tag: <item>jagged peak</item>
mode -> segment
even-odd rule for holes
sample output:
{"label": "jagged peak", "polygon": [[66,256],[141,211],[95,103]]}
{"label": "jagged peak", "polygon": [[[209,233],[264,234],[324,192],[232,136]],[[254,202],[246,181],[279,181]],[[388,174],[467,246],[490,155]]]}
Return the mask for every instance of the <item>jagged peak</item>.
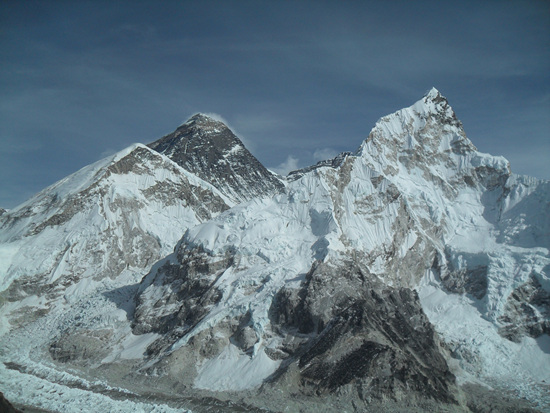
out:
{"label": "jagged peak", "polygon": [[148,151],[152,151],[151,149],[144,145],[140,143],[133,143],[127,147],[111,155],[104,159],[108,159],[112,162],[116,162],[125,157],[137,151],[140,151],[140,149],[145,149]]}
{"label": "jagged peak", "polygon": [[236,135],[223,121],[219,115],[211,114],[197,113],[173,132],[146,146],[166,156],[186,170],[211,184],[236,203],[250,199],[260,194],[266,194],[278,191],[283,188],[283,184],[264,167],[248,150],[243,143]]}
{"label": "jagged peak", "polygon": [[398,126],[415,119],[421,123],[413,122],[415,128],[423,127],[428,120],[443,125],[447,125],[457,129],[459,134],[464,134],[462,130],[462,124],[458,119],[454,111],[445,97],[433,86],[422,98],[410,106],[383,117],[378,121],[373,130],[380,126],[381,124],[385,124],[397,122]]}
{"label": "jagged peak", "polygon": [[425,99],[434,100],[442,98],[444,98],[439,91],[434,87],[433,87],[425,93],[424,96]]}
{"label": "jagged peak", "polygon": [[244,147],[241,141],[221,119],[218,115],[213,115],[201,113],[196,113],[180,126],[173,132],[147,145],[150,148],[166,155],[170,158],[175,154],[180,153],[180,155],[195,150],[198,145],[208,150],[219,150],[224,153],[237,146]]}
{"label": "jagged peak", "polygon": [[342,164],[348,156],[354,156],[353,152],[346,151],[341,153],[330,159],[320,161],[313,165],[295,170],[289,172],[286,177],[287,181],[291,182],[296,180],[300,178],[305,174],[317,169],[325,167],[329,167],[335,169],[341,166]]}
{"label": "jagged peak", "polygon": [[438,116],[440,120],[446,123],[450,123],[456,126],[462,126],[458,120],[454,111],[445,97],[433,86],[423,97],[422,99],[418,101],[409,108],[423,117],[434,115]]}
{"label": "jagged peak", "polygon": [[199,112],[190,117],[187,121],[178,128],[188,127],[193,126],[197,126],[201,128],[208,127],[215,127],[219,129],[229,129],[224,120],[220,116],[213,114],[208,114]]}
{"label": "jagged peak", "polygon": [[371,145],[378,147],[377,151],[385,152],[390,151],[413,150],[416,154],[420,149],[423,153],[440,156],[450,150],[456,154],[465,154],[475,152],[476,148],[466,136],[461,123],[447,100],[436,88],[432,87],[422,98],[410,106],[383,117],[378,121],[367,138],[360,147],[356,154],[365,154],[374,153],[375,149]]}

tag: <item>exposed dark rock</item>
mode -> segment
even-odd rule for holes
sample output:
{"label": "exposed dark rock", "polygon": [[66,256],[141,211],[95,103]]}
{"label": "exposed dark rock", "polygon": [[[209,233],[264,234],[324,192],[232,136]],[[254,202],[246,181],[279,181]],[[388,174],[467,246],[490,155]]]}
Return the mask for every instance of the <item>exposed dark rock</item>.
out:
{"label": "exposed dark rock", "polygon": [[175,131],[148,145],[152,149],[167,156],[179,165],[212,185],[234,201],[239,202],[257,197],[271,194],[282,190],[285,186],[253,156],[244,145],[225,124],[202,114],[197,114]]}
{"label": "exposed dark rock", "polygon": [[348,156],[353,156],[353,152],[344,152],[339,154],[335,157],[331,159],[319,161],[314,165],[310,166],[300,169],[289,172],[287,178],[290,181],[294,181],[300,178],[306,174],[316,169],[324,167],[330,167],[335,169],[341,166],[342,164]]}
{"label": "exposed dark rock", "polygon": [[[222,257],[213,257],[199,247],[193,250],[182,249],[178,253],[178,264],[166,263],[155,273],[145,278],[137,298],[137,304],[132,326],[134,334],[142,334],[152,332],[165,334],[162,340],[153,344],[149,349],[150,353],[157,352],[159,348],[180,338],[207,314],[211,307],[221,299],[221,293],[214,285],[217,280],[233,262],[233,256],[229,253]],[[165,293],[160,299],[151,303],[146,288],[151,285],[155,288],[163,288]]]}
{"label": "exposed dark rock", "polygon": [[0,393],[0,412],[5,413],[21,413],[22,411],[18,409],[17,409],[5,398],[3,393],[1,391]]}
{"label": "exposed dark rock", "polygon": [[49,353],[54,360],[64,363],[70,362],[74,364],[79,364],[88,365],[91,361],[100,360],[108,355],[111,350],[106,344],[107,339],[113,334],[109,331],[90,331],[82,330],[74,333],[65,335],[50,344]]}
{"label": "exposed dark rock", "polygon": [[[295,290],[284,288],[278,294],[271,309],[272,322],[286,338],[279,351],[290,354],[272,378],[275,382],[289,375],[299,375],[294,380],[302,386],[304,392],[317,394],[336,391],[350,384],[361,400],[390,398],[400,399],[414,395],[447,403],[455,403],[455,379],[448,367],[438,343],[437,335],[423,312],[416,291],[404,288],[379,288],[368,281],[369,277],[357,268],[335,268],[322,264],[313,268],[307,276],[302,288]],[[290,368],[294,363],[298,364],[298,370]],[[285,344],[298,343],[293,347]]]}
{"label": "exposed dark rock", "polygon": [[526,400],[515,397],[515,395],[470,383],[464,385],[463,390],[467,400],[466,404],[469,412],[474,413],[540,413],[543,411],[536,408]]}
{"label": "exposed dark rock", "polygon": [[544,289],[534,274],[532,274],[528,281],[514,290],[508,298],[505,309],[504,315],[499,318],[499,322],[503,324],[499,330],[499,334],[508,339],[515,342],[520,342],[523,335],[527,335],[531,337],[536,338],[544,334],[550,335],[550,292]]}
{"label": "exposed dark rock", "polygon": [[462,128],[462,124],[461,123],[452,109],[447,99],[437,90],[435,94],[435,89],[433,89],[422,99],[425,101],[431,101],[438,106],[438,110],[434,115],[441,124],[445,124],[457,127]]}
{"label": "exposed dark rock", "polygon": [[442,271],[440,264],[436,255],[432,268],[437,272],[441,279],[444,286],[448,291],[459,294],[470,294],[477,299],[483,298],[487,292],[488,280],[487,282],[488,260],[487,255],[481,254],[475,254],[470,261],[474,262],[474,264],[470,264],[467,258],[463,266],[456,266],[449,252],[447,250],[446,255],[447,268]]}
{"label": "exposed dark rock", "polygon": [[208,220],[215,214],[225,211],[230,207],[217,195],[211,191],[190,185],[189,182],[173,183],[159,182],[143,191],[142,192],[149,200],[154,198],[162,200],[165,205],[172,205],[179,202],[193,209],[198,217],[202,220]]}
{"label": "exposed dark rock", "polygon": [[239,348],[244,351],[250,351],[253,346],[255,345],[258,340],[256,333],[251,325],[251,320],[250,313],[248,312],[241,318],[235,332],[230,339],[232,344],[236,345]]}

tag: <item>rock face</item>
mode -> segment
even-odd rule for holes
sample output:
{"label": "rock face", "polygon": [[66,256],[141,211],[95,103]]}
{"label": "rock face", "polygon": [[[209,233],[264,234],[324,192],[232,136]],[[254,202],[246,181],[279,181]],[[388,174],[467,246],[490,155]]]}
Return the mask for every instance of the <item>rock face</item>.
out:
{"label": "rock face", "polygon": [[324,160],[318,162],[317,164],[307,167],[289,172],[287,179],[289,181],[293,181],[300,178],[305,174],[317,169],[324,167],[331,167],[336,169],[342,164],[347,157],[354,154],[351,152],[343,152],[332,159]]}
{"label": "rock face", "polygon": [[[224,124],[199,114],[172,133],[147,147],[139,146],[37,195],[33,201],[3,215],[0,220],[8,245],[38,249],[29,240],[47,244],[44,233],[59,239],[57,258],[16,272],[8,272],[3,298],[13,326],[19,323],[14,311],[24,305],[34,308],[34,319],[3,342],[7,356],[27,352],[16,361],[36,369],[33,361],[45,357],[58,369],[75,369],[88,378],[96,371],[112,385],[130,388],[134,393],[177,394],[195,400],[227,400],[273,411],[509,411],[517,411],[526,405],[503,397],[503,393],[517,395],[545,410],[550,407],[546,382],[550,381],[550,356],[547,351],[550,316],[550,189],[547,181],[513,175],[506,159],[480,153],[470,142],[448,101],[434,88],[412,106],[380,119],[358,150],[292,173],[284,185],[256,163]],[[79,256],[83,272],[71,260],[73,249],[60,234],[73,233],[72,222],[93,232],[99,253]],[[473,378],[497,390],[491,395],[461,385]],[[51,302],[68,301],[56,312],[49,312],[39,294],[46,294]],[[141,276],[125,278],[126,264]],[[102,288],[83,288],[99,278]],[[26,342],[30,330],[37,343]],[[56,279],[66,284],[56,289]]]}
{"label": "rock face", "polygon": [[248,150],[229,128],[223,123],[203,114],[196,114],[172,133],[148,145],[153,149],[167,156],[182,167],[211,184],[236,203],[252,199],[257,197],[270,195],[282,190],[284,186],[278,178],[267,170]]}
{"label": "rock face", "polygon": [[273,301],[271,315],[274,328],[283,338],[282,345],[277,349],[285,360],[271,381],[294,381],[307,393],[332,392],[348,386],[358,399],[366,403],[370,400],[390,397],[398,399],[431,398],[448,403],[456,402],[454,376],[449,369],[438,342],[437,335],[423,312],[416,292],[406,288],[392,288],[372,285],[372,276],[357,268],[333,268],[324,264],[316,264],[307,275],[300,290],[282,287]]}
{"label": "rock face", "polygon": [[[212,306],[218,303],[221,298],[222,293],[214,286],[224,271],[232,265],[232,256],[228,254],[219,260],[211,257],[199,248],[197,251],[188,251],[178,248],[176,265],[169,260],[160,267],[155,277],[149,276],[142,281],[138,295],[137,307],[133,321],[133,330],[135,334],[142,334],[151,332],[169,334],[171,338],[182,336],[194,326],[208,311]],[[152,284],[158,286],[170,286],[169,290],[161,292],[147,288]],[[159,296],[159,301],[155,302],[152,308],[141,303],[147,303]],[[155,291],[155,295],[148,295],[147,291]]]}
{"label": "rock face", "polygon": [[538,280],[537,275],[532,275],[527,282],[516,288],[508,298],[505,308],[505,312],[499,319],[502,325],[499,333],[512,341],[521,342],[522,336],[527,335],[537,338],[543,335],[550,335],[550,292],[544,289]]}
{"label": "rock face", "polygon": [[0,392],[0,411],[4,412],[5,413],[18,413],[22,412],[18,409],[14,408],[12,404],[7,400],[5,398],[2,392]]}

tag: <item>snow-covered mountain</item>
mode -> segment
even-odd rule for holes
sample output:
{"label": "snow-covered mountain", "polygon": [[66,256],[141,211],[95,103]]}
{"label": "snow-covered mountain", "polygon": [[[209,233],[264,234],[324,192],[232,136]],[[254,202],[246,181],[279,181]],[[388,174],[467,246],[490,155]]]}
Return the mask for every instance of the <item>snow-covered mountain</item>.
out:
{"label": "snow-covered mountain", "polygon": [[[20,206],[9,211],[2,210],[0,220],[0,329],[3,334],[3,349],[14,348],[17,355],[7,358],[12,362],[18,358],[24,364],[31,349],[46,349],[53,358],[67,361],[66,352],[74,351],[75,343],[63,341],[70,350],[58,343],[63,331],[78,326],[91,326],[89,317],[95,317],[96,325],[103,326],[107,324],[114,330],[121,311],[113,304],[133,294],[132,288],[156,261],[172,252],[175,245],[188,228],[205,221],[234,205],[234,201],[210,184],[153,149],[140,144],[135,144],[109,157],[90,165],[47,188]],[[32,329],[34,338],[29,340],[27,335]],[[201,135],[200,127],[195,127],[194,132]],[[229,193],[229,185],[223,185],[224,190]],[[93,316],[85,311],[92,310]]]}
{"label": "snow-covered mountain", "polygon": [[236,203],[246,201],[261,196],[269,195],[281,191],[284,185],[277,177],[266,169],[248,150],[241,141],[224,123],[209,116],[198,113],[170,134],[148,145],[153,149],[167,156],[179,165],[204,180],[210,183]]}
{"label": "snow-covered mountain", "polygon": [[[18,305],[31,299],[53,301],[62,294],[69,301],[75,289],[86,289],[105,278],[113,279],[124,273],[141,273],[160,258],[169,253],[186,229],[211,218],[229,207],[230,202],[212,186],[189,173],[167,158],[143,145],[137,144],[87,167],[47,188],[20,206],[2,215],[0,219],[1,286],[3,299]],[[29,321],[29,315],[25,312],[25,320]]]}
{"label": "snow-covered mountain", "polygon": [[[505,158],[480,153],[470,142],[448,101],[434,88],[412,106],[380,119],[359,149],[290,174],[285,185],[257,163],[222,123],[199,114],[148,148],[141,145],[84,169],[0,217],[3,261],[3,314],[11,320],[11,334],[2,336],[3,361],[0,376],[9,398],[36,403],[41,400],[32,389],[50,382],[78,389],[94,400],[106,393],[137,398],[146,394],[165,404],[203,411],[267,410],[272,411],[518,411],[549,410],[550,350],[550,182],[513,175]],[[87,235],[76,248],[66,239],[75,233]],[[44,313],[44,297],[63,310]],[[50,253],[31,254],[45,247],[61,252],[55,261]],[[22,379],[21,371],[30,390],[14,388],[13,381]],[[33,320],[23,323],[20,311],[34,311]],[[136,150],[140,162],[121,162]]]}
{"label": "snow-covered mountain", "polygon": [[[155,333],[160,337],[147,348],[156,363],[165,358],[192,360],[191,365],[198,366],[193,386],[215,390],[241,390],[261,385],[278,387],[281,381],[300,393],[317,393],[343,387],[360,400],[389,395],[409,398],[414,394],[447,402],[460,400],[445,355],[450,350],[452,362],[460,365],[460,374],[517,387],[528,392],[550,380],[547,327],[549,312],[548,299],[549,183],[512,175],[506,159],[479,153],[466,136],[450,105],[434,88],[420,102],[381,119],[355,154],[296,173],[285,194],[237,206],[208,222],[189,230],[173,255],[160,264],[142,281],[133,326],[134,334]],[[442,349],[428,319],[445,342],[446,349]],[[176,381],[180,370],[169,364]],[[187,383],[192,368],[185,366]]]}

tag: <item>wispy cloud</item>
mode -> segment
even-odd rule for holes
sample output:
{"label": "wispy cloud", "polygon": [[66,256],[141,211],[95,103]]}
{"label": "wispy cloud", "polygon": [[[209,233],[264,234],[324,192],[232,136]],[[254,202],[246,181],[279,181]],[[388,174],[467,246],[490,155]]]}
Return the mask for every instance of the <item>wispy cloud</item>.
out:
{"label": "wispy cloud", "polygon": [[276,173],[280,175],[285,176],[291,171],[299,169],[298,162],[299,164],[299,159],[291,155],[289,155],[286,160],[277,166],[269,168],[271,170]]}
{"label": "wispy cloud", "polygon": [[44,143],[33,137],[28,137],[25,139],[20,139],[8,136],[2,136],[0,139],[1,149],[2,153],[6,155],[10,154],[11,155],[31,152],[33,151],[37,151],[44,147]]}
{"label": "wispy cloud", "polygon": [[313,156],[313,158],[316,162],[331,159],[338,155],[338,152],[332,148],[327,147],[327,148],[318,149],[314,151]]}
{"label": "wispy cloud", "polygon": [[289,121],[279,117],[274,114],[264,113],[252,113],[248,112],[246,113],[242,113],[236,114],[235,120],[235,124],[240,130],[244,131],[248,134],[252,134],[265,133],[266,131],[281,130]]}

